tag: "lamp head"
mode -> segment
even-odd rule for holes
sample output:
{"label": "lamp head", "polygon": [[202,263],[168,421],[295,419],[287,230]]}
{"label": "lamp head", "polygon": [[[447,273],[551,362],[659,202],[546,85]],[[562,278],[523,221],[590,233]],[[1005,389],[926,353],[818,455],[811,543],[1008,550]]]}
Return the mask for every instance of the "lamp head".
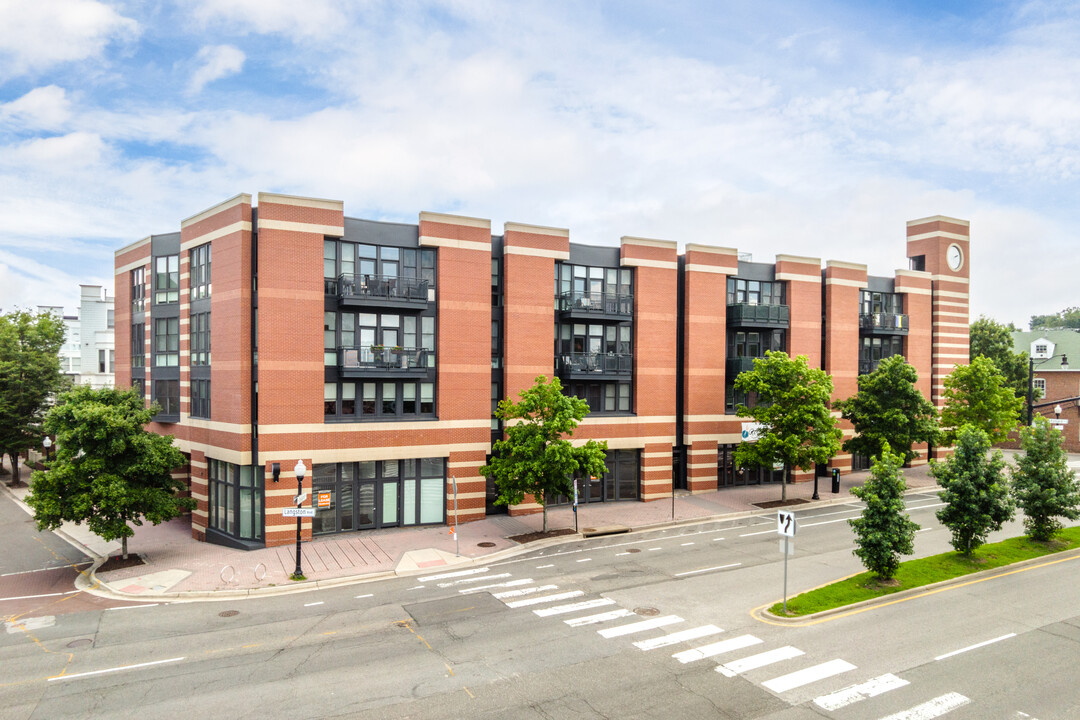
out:
{"label": "lamp head", "polygon": [[49,449],[52,445],[53,444],[50,437],[46,436],[44,439],[42,444],[44,448]]}
{"label": "lamp head", "polygon": [[294,468],[295,475],[299,481],[302,481],[306,473],[307,469],[302,460],[299,460]]}

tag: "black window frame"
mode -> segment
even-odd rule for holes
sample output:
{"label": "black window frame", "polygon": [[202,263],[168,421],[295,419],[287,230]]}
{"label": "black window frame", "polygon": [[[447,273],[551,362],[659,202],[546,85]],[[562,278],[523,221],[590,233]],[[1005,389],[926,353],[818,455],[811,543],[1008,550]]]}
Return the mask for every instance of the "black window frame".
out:
{"label": "black window frame", "polygon": [[212,289],[211,278],[211,243],[208,242],[193,248],[189,251],[189,296],[192,301],[210,298]]}
{"label": "black window frame", "polygon": [[180,392],[178,379],[153,379],[153,386],[154,393],[152,401],[161,406],[157,416],[162,416],[179,418],[180,412]]}
{"label": "black window frame", "polygon": [[130,271],[130,285],[131,309],[133,318],[138,313],[145,313],[146,302],[145,267],[139,267]]}
{"label": "black window frame", "polygon": [[199,379],[193,378],[190,382],[190,400],[189,404],[190,410],[189,415],[194,418],[207,419],[211,418],[211,379]]}
{"label": "black window frame", "polygon": [[190,365],[194,367],[209,366],[211,362],[211,312],[192,313],[189,317],[189,353]]}
{"label": "black window frame", "polygon": [[[179,317],[160,317],[154,319],[154,334],[152,352],[155,368],[170,367],[179,367]],[[176,361],[170,363],[170,359]],[[164,332],[160,331],[164,327]]]}
{"label": "black window frame", "polygon": [[174,254],[158,256],[154,258],[154,305],[178,304],[179,300],[179,254]]}

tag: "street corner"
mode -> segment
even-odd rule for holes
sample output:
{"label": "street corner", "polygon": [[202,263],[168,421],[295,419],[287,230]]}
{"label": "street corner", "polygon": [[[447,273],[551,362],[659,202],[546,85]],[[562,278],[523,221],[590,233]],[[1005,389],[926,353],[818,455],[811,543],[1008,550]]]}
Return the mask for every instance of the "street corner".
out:
{"label": "street corner", "polygon": [[469,557],[456,555],[439,549],[430,548],[405,552],[393,571],[398,575],[410,575],[427,570],[440,568],[473,564],[474,560]]}

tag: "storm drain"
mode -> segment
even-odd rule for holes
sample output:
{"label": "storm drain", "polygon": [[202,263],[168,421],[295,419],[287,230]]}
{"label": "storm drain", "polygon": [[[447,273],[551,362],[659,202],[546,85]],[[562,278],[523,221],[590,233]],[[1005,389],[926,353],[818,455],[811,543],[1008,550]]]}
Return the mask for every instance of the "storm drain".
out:
{"label": "storm drain", "polygon": [[633,610],[634,614],[647,617],[652,616],[656,616],[660,614],[660,612],[658,609],[650,607],[638,607]]}
{"label": "storm drain", "polygon": [[483,542],[478,543],[478,547],[488,548],[497,546],[496,545],[496,543],[487,541]]}
{"label": "storm drain", "polygon": [[68,648],[75,649],[85,647],[92,645],[92,639],[88,638],[82,638],[71,641],[67,645]]}
{"label": "storm drain", "polygon": [[234,610],[227,610],[219,613],[219,617],[233,617],[238,615],[240,611]]}

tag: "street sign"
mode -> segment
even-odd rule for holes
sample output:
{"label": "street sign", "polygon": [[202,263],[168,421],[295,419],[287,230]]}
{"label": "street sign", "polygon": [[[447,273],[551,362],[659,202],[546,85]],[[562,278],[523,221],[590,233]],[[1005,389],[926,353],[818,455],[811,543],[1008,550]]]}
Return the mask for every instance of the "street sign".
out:
{"label": "street sign", "polygon": [[1057,426],[1063,426],[1068,424],[1069,420],[1067,419],[1050,419],[1049,424]]}
{"label": "street sign", "polygon": [[777,521],[778,525],[777,530],[779,535],[787,537],[794,537],[796,533],[797,525],[794,513],[789,511],[779,510],[777,514]]}
{"label": "street sign", "polygon": [[284,508],[282,512],[282,517],[315,517],[316,512],[316,508],[306,508],[297,507],[293,508]]}
{"label": "street sign", "polygon": [[307,495],[307,493],[299,494],[295,496],[293,501],[295,505],[299,506],[307,499]]}

